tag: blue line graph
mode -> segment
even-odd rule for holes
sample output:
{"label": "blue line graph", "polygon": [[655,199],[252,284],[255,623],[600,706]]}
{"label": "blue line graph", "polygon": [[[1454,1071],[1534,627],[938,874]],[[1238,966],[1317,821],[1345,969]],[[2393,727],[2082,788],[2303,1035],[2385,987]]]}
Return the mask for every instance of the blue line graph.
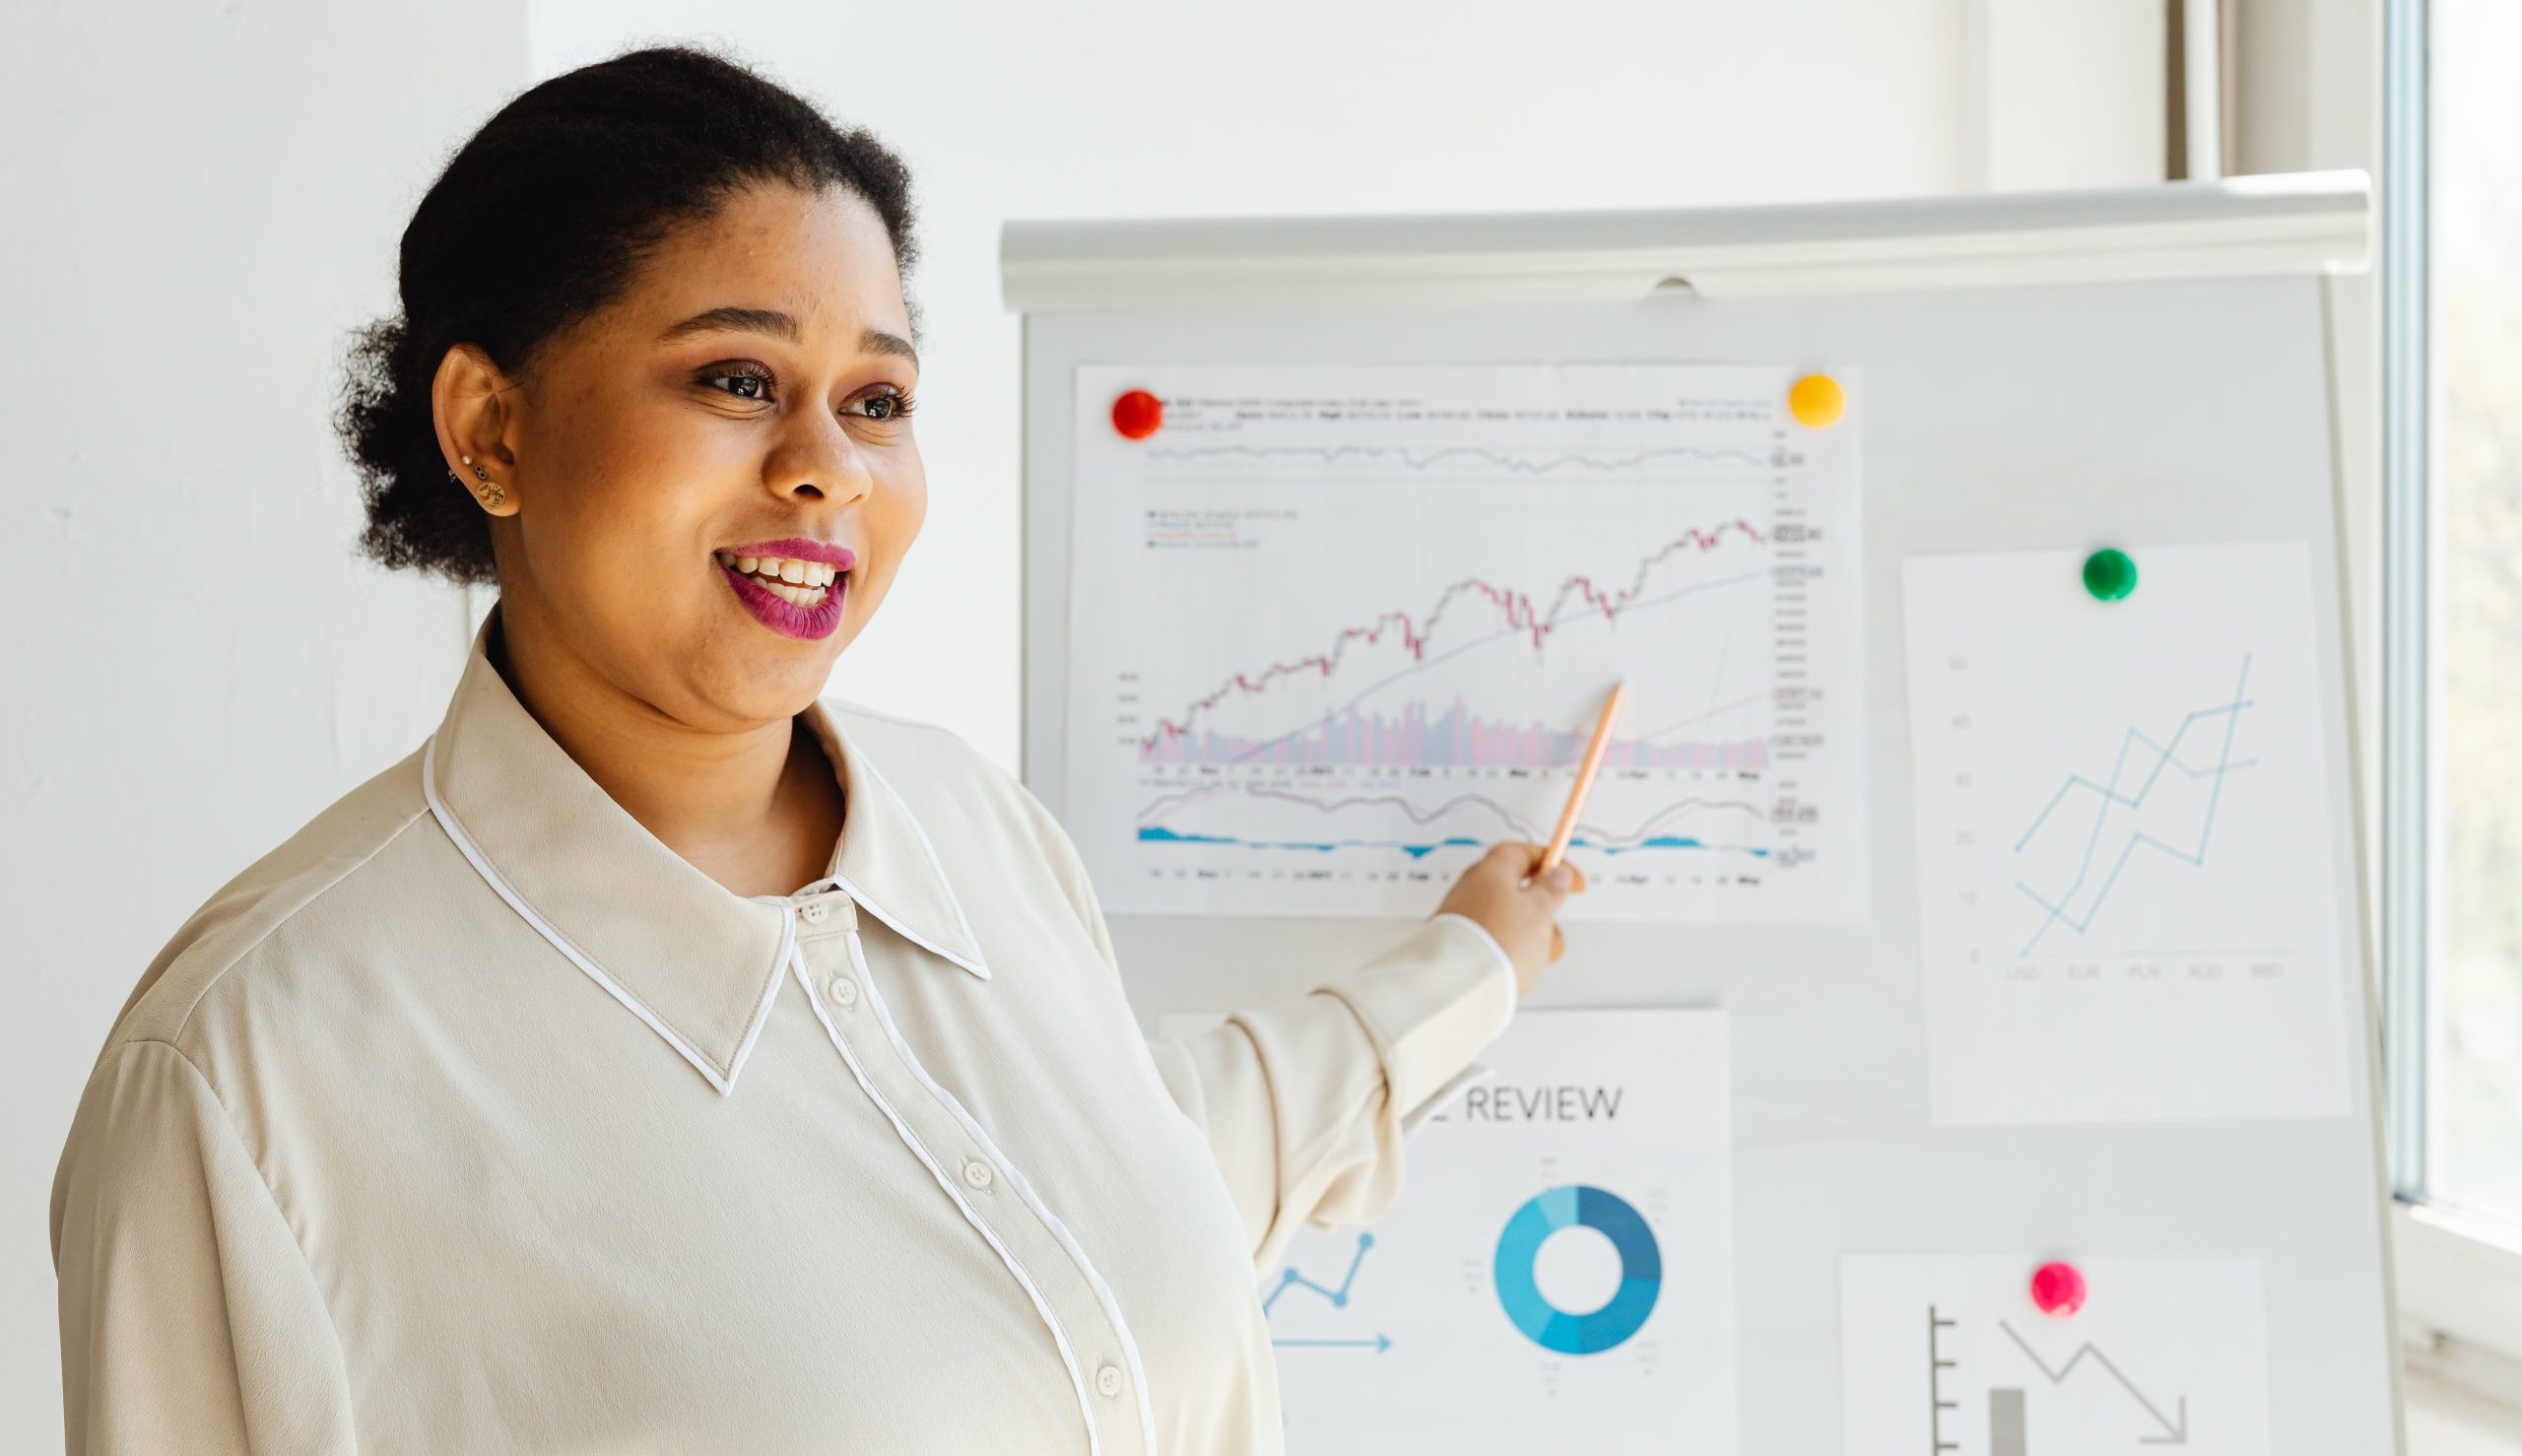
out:
{"label": "blue line graph", "polygon": [[[1374,1245],[1374,1235],[1370,1232],[1361,1232],[1349,1267],[1336,1287],[1328,1286],[1313,1281],[1294,1268],[1284,1269],[1279,1283],[1262,1301],[1265,1319],[1273,1312],[1280,1298],[1292,1288],[1301,1288],[1318,1295],[1333,1308],[1345,1308],[1367,1251]],[[1272,1338],[1274,1347],[1369,1349],[1380,1354],[1393,1344],[1388,1336],[1378,1333],[1367,1338]]]}
{"label": "blue line graph", "polygon": [[[1159,825],[1138,827],[1135,838],[1144,843],[1232,846],[1258,850],[1288,850],[1329,853],[1345,849],[1393,849],[1418,860],[1447,848],[1486,849],[1493,840],[1456,834],[1424,841],[1386,839],[1274,840],[1176,830]],[[1656,834],[1628,843],[1610,843],[1583,836],[1570,836],[1570,847],[1589,849],[1610,856],[1652,850],[1709,850],[1765,858],[1772,852],[1768,846],[1705,841],[1695,836]]]}
{"label": "blue line graph", "polygon": [[[2063,926],[2080,937],[2090,929],[2137,850],[2147,847],[2196,869],[2204,867],[2226,775],[2253,766],[2257,760],[2234,761],[2232,751],[2240,717],[2253,703],[2246,694],[2252,657],[2244,654],[2231,700],[2189,712],[2166,742],[2159,743],[2133,726],[2127,729],[2105,783],[2070,773],[2014,844],[2013,853],[2021,855],[2072,796],[2091,795],[2095,802],[2091,829],[2072,882],[2062,891],[2046,896],[2019,879],[2015,887],[2045,913],[2019,954],[2030,955],[2054,927]],[[2208,797],[2193,848],[2184,848],[2143,830],[2132,831],[2080,916],[2071,910],[2091,880],[2114,809],[2141,810],[2168,770],[2208,782]],[[2223,727],[2215,763],[2198,767],[2181,757],[2182,745],[2193,729],[2221,717]],[[2133,790],[2122,789],[2132,754],[2142,747],[2155,756]]]}

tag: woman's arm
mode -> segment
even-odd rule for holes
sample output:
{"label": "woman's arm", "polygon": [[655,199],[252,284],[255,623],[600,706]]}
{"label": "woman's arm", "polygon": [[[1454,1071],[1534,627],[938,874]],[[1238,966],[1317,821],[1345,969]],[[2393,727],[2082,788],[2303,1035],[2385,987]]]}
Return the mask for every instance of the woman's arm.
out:
{"label": "woman's arm", "polygon": [[1451,914],[1432,918],[1387,952],[1290,1003],[1235,1014],[1197,1035],[1150,1038],[1151,1053],[1175,1100],[1205,1133],[1247,1229],[1257,1274],[1273,1270],[1301,1226],[1371,1223],[1389,1209],[1402,1190],[1404,1137],[1415,1113],[1508,1024],[1515,1000],[1513,968],[1478,924]]}
{"label": "woman's arm", "polygon": [[[1506,1026],[1528,972],[1509,955],[1508,942],[1538,966],[1556,939],[1552,919],[1567,893],[1562,883],[1524,885],[1538,847],[1502,844],[1465,873],[1439,911],[1383,954],[1286,1004],[1236,1013],[1195,1036],[1152,1036],[1149,1049],[1173,1099],[1205,1135],[1246,1228],[1257,1273],[1274,1269],[1299,1227],[1371,1222],[1390,1208],[1401,1189],[1403,1140],[1415,1114]],[[1117,965],[1107,925],[1074,845],[1053,818],[1027,794],[1054,871],[1107,964]],[[1507,936],[1493,935],[1483,919],[1502,924]]]}
{"label": "woman's arm", "polygon": [[54,1186],[50,1238],[57,1272],[68,1456],[213,1451],[295,1456],[354,1452],[357,1443],[344,1361],[320,1291],[289,1224],[212,1088],[177,1046],[140,1038],[109,1050],[93,1075],[73,1125]]}

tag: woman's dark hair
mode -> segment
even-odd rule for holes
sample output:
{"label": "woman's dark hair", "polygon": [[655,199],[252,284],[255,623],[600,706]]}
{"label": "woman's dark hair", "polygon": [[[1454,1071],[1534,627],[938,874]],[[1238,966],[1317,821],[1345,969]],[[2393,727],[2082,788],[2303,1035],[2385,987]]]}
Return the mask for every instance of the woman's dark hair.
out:
{"label": "woman's dark hair", "polygon": [[462,583],[494,579],[489,519],[449,478],[434,430],[431,388],[448,348],[469,342],[513,376],[529,369],[540,345],[622,295],[642,259],[677,226],[707,218],[737,189],[778,181],[815,192],[836,186],[865,200],[882,219],[904,276],[914,260],[908,170],[867,130],[840,130],[807,100],[738,63],[690,46],[639,49],[552,78],[515,97],[460,148],[422,200],[400,239],[400,314],[365,326],[353,346],[335,426],[360,475],[367,518],[362,549],[381,564],[431,571]]}

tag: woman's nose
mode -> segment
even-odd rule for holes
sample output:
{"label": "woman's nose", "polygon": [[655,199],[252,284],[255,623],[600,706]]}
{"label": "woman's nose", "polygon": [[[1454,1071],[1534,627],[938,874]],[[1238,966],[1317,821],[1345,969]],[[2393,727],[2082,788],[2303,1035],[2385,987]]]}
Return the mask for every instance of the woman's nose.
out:
{"label": "woman's nose", "polygon": [[811,425],[802,428],[799,437],[785,442],[764,462],[764,485],[783,498],[821,500],[845,504],[873,492],[873,475],[855,440],[836,422],[827,421],[819,429]]}

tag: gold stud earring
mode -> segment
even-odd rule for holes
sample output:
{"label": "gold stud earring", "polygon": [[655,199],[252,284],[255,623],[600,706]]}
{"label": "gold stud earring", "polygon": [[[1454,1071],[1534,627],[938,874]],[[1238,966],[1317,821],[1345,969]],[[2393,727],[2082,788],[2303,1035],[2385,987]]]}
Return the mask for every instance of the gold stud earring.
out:
{"label": "gold stud earring", "polygon": [[[470,466],[481,484],[476,494],[485,507],[494,507],[503,502],[506,495],[503,486],[490,479],[484,467],[474,463],[472,456],[466,455],[461,457],[463,464]],[[450,480],[454,478],[450,471]]]}

